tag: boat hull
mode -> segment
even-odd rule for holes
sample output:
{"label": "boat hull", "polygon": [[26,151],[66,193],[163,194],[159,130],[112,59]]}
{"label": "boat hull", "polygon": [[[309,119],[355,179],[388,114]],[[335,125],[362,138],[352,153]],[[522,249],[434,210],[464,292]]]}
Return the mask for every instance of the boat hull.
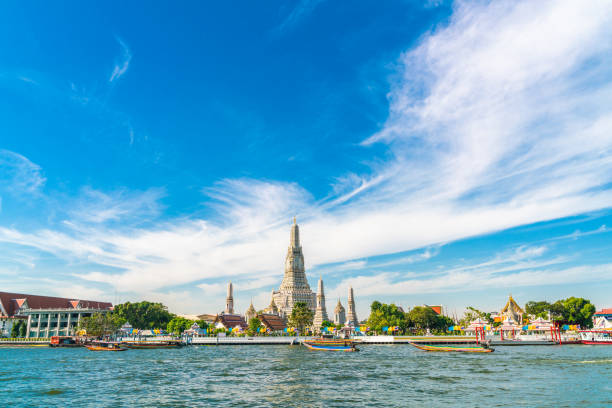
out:
{"label": "boat hull", "polygon": [[127,349],[119,347],[117,348],[113,348],[98,346],[86,346],[87,349],[91,351],[124,351]]}
{"label": "boat hull", "polygon": [[356,347],[354,342],[349,340],[313,340],[309,341],[304,341],[302,344],[311,350],[330,351],[343,351],[348,352],[359,351]]}
{"label": "boat hull", "polygon": [[579,343],[587,345],[605,345],[612,346],[612,341],[591,341],[583,340]]}
{"label": "boat hull", "polygon": [[421,350],[431,352],[453,352],[476,353],[490,353],[494,351],[494,349],[485,347],[478,345],[472,345],[474,346],[466,345],[432,345],[409,343],[413,346]]}

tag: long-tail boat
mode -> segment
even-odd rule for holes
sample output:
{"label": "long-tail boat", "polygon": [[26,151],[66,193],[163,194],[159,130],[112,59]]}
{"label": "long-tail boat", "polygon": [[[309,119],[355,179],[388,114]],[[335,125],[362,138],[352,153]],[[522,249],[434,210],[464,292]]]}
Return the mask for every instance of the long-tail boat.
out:
{"label": "long-tail boat", "polygon": [[116,342],[96,342],[85,346],[88,350],[93,351],[124,351],[127,349],[122,347],[121,347],[120,343]]}
{"label": "long-tail boat", "polygon": [[304,346],[311,350],[338,351],[342,351],[349,352],[358,351],[353,340],[347,339],[333,339],[319,338],[321,339],[305,340],[302,342]]}
{"label": "long-tail boat", "polygon": [[154,341],[140,340],[134,340],[130,341],[122,341],[121,344],[127,348],[138,349],[159,349],[178,348],[184,345],[181,340],[158,340]]}
{"label": "long-tail boat", "polygon": [[410,344],[415,347],[421,350],[427,351],[438,352],[458,352],[481,353],[490,353],[494,351],[494,349],[489,347],[486,343],[472,344],[418,344],[411,342]]}

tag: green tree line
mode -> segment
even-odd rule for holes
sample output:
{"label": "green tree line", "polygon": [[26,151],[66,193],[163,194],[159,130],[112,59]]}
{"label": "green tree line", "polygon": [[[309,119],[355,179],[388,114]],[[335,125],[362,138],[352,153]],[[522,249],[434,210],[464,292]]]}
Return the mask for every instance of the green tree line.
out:
{"label": "green tree line", "polygon": [[421,306],[415,307],[408,312],[403,312],[399,307],[394,304],[385,304],[375,300],[371,305],[371,313],[366,323],[370,330],[377,332],[382,332],[383,327],[398,326],[400,333],[404,333],[409,330],[418,331],[429,329],[434,332],[444,332],[449,326],[453,325],[453,320],[443,315],[439,315],[429,307]]}

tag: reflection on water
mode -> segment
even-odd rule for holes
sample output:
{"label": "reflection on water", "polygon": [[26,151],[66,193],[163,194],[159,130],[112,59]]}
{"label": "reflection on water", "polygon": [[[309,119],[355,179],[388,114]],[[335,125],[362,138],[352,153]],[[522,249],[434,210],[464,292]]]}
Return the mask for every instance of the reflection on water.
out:
{"label": "reflection on water", "polygon": [[405,345],[389,346],[362,346],[359,353],[325,352],[310,351],[300,346],[229,346],[209,347],[197,346],[174,350],[131,350],[121,353],[97,353],[82,349],[0,349],[1,406],[217,406],[315,406],[337,407],[356,406],[400,407],[411,406],[535,406],[543,407],[612,405],[612,347],[596,346],[569,346],[499,347],[492,354],[426,353]]}

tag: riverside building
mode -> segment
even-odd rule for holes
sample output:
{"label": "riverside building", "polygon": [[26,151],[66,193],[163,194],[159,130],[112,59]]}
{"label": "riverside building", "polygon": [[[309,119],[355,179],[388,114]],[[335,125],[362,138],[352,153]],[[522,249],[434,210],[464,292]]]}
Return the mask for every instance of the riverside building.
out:
{"label": "riverside building", "polygon": [[0,319],[5,324],[0,324],[3,329],[2,335],[9,336],[12,324],[18,320],[23,320],[27,323],[26,338],[47,338],[53,336],[63,336],[72,335],[82,318],[89,317],[95,313],[105,313],[112,310],[112,304],[108,302],[93,301],[13,293],[0,292]]}

